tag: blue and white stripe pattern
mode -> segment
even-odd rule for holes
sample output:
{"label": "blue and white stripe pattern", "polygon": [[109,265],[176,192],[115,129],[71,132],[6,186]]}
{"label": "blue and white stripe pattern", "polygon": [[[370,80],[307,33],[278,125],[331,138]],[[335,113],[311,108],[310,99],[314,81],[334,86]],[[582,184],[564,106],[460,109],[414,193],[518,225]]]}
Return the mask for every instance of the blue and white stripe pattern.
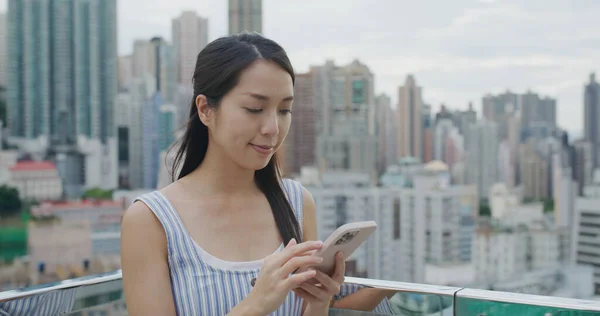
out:
{"label": "blue and white stripe pattern", "polygon": [[33,296],[1,303],[0,304],[0,316],[41,315],[64,315],[70,313],[72,310],[75,302],[76,294],[76,287],[71,289],[61,290]]}
{"label": "blue and white stripe pattern", "polygon": [[[159,220],[164,228],[168,245],[168,261],[171,277],[172,291],[176,309],[178,315],[225,315],[246,297],[252,288],[251,280],[257,277],[263,264],[263,260],[248,262],[229,262],[216,258],[204,250],[191,238],[172,205],[159,191],[155,191],[136,198],[148,206]],[[302,185],[298,182],[290,179],[284,179],[281,184],[302,228],[303,190]],[[301,315],[303,300],[294,293],[290,292],[281,307],[270,315],[279,316],[288,316]],[[360,287],[344,283],[339,295],[334,298],[339,299],[357,291]],[[375,311],[389,311],[389,305],[386,300],[379,305]],[[284,249],[282,244],[277,251]]]}
{"label": "blue and white stripe pattern", "polygon": [[[172,291],[176,309],[178,315],[225,315],[246,297],[252,288],[251,279],[258,277],[263,260],[241,263],[224,261],[211,256],[206,252],[191,238],[176,211],[167,199],[160,192],[156,191],[141,196],[135,200],[141,200],[150,208],[161,223],[165,231],[168,245],[168,262],[171,275]],[[282,181],[283,188],[300,222],[302,221],[302,186],[298,182],[286,179]],[[292,316],[301,314],[303,300],[291,291],[281,307],[270,315],[281,316]]]}

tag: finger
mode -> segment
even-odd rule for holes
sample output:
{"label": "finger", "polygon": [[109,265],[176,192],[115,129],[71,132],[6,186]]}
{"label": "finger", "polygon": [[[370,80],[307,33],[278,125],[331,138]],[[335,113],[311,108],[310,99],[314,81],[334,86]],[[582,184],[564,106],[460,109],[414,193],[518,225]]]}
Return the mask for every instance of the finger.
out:
{"label": "finger", "polygon": [[[318,281],[328,292],[330,294],[338,294],[340,290],[340,285],[328,275],[320,271],[317,271],[314,280]],[[315,283],[309,282],[306,283],[313,284]]]}
{"label": "finger", "polygon": [[297,244],[297,243],[295,239],[296,238],[292,238],[288,243],[284,249],[287,249],[292,246]]}
{"label": "finger", "polygon": [[316,300],[316,298],[312,295],[308,293],[308,292],[301,288],[297,288],[293,290],[296,295],[300,297],[309,302],[312,302]]}
{"label": "finger", "polygon": [[288,277],[287,278],[284,282],[285,285],[289,290],[294,289],[300,286],[301,284],[314,277],[316,273],[313,269],[308,271],[303,272],[295,274],[294,274]]}
{"label": "finger", "polygon": [[300,244],[292,245],[281,252],[277,254],[277,261],[279,265],[283,265],[286,262],[292,258],[300,255],[309,251],[317,250],[321,248],[323,244],[321,241],[311,241],[309,242],[304,242]]}
{"label": "finger", "polygon": [[282,276],[285,276],[303,270],[300,268],[305,268],[322,263],[323,259],[321,257],[311,256],[297,256],[290,259],[281,267],[280,272]]}
{"label": "finger", "polygon": [[343,253],[339,252],[336,255],[336,265],[334,273],[332,277],[332,279],[339,283],[343,283],[344,282],[345,268],[345,259]]}
{"label": "finger", "polygon": [[299,289],[301,289],[305,291],[316,298],[320,300],[327,300],[329,299],[331,295],[324,289],[311,284],[305,283],[301,285]]}

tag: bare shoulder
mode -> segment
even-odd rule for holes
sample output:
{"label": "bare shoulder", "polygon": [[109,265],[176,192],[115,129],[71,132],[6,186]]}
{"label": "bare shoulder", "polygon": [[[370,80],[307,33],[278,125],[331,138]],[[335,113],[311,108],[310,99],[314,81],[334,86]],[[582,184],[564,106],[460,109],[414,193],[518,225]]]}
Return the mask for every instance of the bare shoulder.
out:
{"label": "bare shoulder", "polygon": [[122,223],[122,227],[132,228],[132,229],[156,226],[160,227],[160,223],[152,211],[144,202],[140,201],[135,201],[126,211],[123,217]]}
{"label": "bare shoulder", "polygon": [[303,186],[301,186],[302,190],[303,204],[303,212],[304,214],[307,209],[310,213],[310,211],[315,212],[315,202],[313,197],[311,193]]}
{"label": "bare shoulder", "polygon": [[159,220],[145,203],[141,201],[137,201],[128,208],[123,217],[121,228],[121,265],[123,276],[123,286],[129,315],[176,315],[174,301],[171,291],[170,274],[168,263],[168,249],[166,235]]}
{"label": "bare shoulder", "polygon": [[123,216],[121,227],[122,239],[123,243],[127,244],[126,242],[128,241],[133,244],[148,244],[147,241],[163,243],[166,250],[166,236],[163,228],[160,222],[149,207],[143,201],[137,201],[128,208]]}
{"label": "bare shoulder", "polygon": [[302,211],[303,213],[303,223],[302,223],[304,235],[304,240],[317,240],[318,235],[317,230],[316,206],[312,194],[302,185],[303,203]]}

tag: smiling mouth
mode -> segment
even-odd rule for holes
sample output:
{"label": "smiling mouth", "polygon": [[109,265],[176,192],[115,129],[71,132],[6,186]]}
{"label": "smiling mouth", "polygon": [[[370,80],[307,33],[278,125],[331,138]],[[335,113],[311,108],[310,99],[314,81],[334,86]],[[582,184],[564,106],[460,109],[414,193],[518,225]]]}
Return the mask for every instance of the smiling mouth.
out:
{"label": "smiling mouth", "polygon": [[273,146],[269,146],[257,145],[250,143],[251,147],[256,151],[260,153],[260,154],[267,155],[272,153],[274,148]]}

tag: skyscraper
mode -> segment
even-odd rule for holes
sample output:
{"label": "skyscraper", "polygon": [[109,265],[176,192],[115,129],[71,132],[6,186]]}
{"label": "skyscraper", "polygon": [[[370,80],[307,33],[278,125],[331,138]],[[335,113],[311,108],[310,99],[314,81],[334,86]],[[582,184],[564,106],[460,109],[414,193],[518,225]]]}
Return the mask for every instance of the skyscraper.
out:
{"label": "skyscraper", "polygon": [[0,86],[5,86],[6,82],[6,75],[7,53],[6,39],[7,27],[7,22],[5,13],[0,13]]}
{"label": "skyscraper", "polygon": [[377,124],[378,146],[378,170],[380,174],[384,172],[387,167],[397,162],[396,155],[396,126],[394,109],[391,108],[391,100],[389,96],[385,94],[382,94],[376,97],[377,115]]}
{"label": "skyscraper", "polygon": [[292,123],[286,140],[285,153],[285,171],[288,173],[300,173],[301,167],[306,166],[314,166],[316,162],[315,156],[316,148],[315,149],[317,136],[316,131],[317,107],[315,95],[315,72],[309,72],[296,75],[294,102],[293,107]]}
{"label": "skyscraper", "polygon": [[92,139],[98,139],[105,143],[114,136],[113,125],[113,110],[117,86],[117,59],[116,0],[51,1],[47,0],[33,1],[8,0],[8,38],[7,42],[9,66],[7,74],[9,117],[11,136],[24,139],[33,139],[41,136],[50,138],[50,144],[60,141],[61,133],[66,134],[68,143],[76,143],[75,138],[80,135]]}
{"label": "skyscraper", "polygon": [[600,127],[598,122],[600,122],[600,86],[596,81],[594,72],[590,76],[590,82],[584,88],[584,138],[591,143],[592,149],[591,147],[592,154],[593,168],[600,168]]}
{"label": "skyscraper", "polygon": [[556,100],[548,97],[541,98],[539,95],[530,91],[528,91],[521,96],[521,124],[523,128],[528,128],[534,123],[541,123],[555,129],[557,125],[556,118],[556,113],[557,109]]}
{"label": "skyscraper", "polygon": [[230,35],[246,31],[262,33],[262,0],[229,0],[229,33]]}
{"label": "skyscraper", "polygon": [[117,184],[117,160],[114,122],[114,106],[117,90],[117,15],[116,0],[52,1],[48,0],[30,1],[8,0],[7,44],[8,54],[7,85],[8,122],[11,139],[19,146],[56,162],[68,197],[77,197],[83,187],[115,188]]}
{"label": "skyscraper", "polygon": [[399,100],[397,112],[397,131],[398,135],[397,138],[398,143],[397,147],[397,151],[398,158],[408,157],[413,156],[422,160],[421,143],[423,139],[422,131],[422,100],[421,87],[417,86],[415,79],[412,75],[406,77],[405,85],[399,88]]}
{"label": "skyscraper", "polygon": [[512,117],[514,112],[520,108],[520,100],[519,95],[506,90],[505,94],[494,95],[488,94],[483,97],[482,102],[482,110],[483,118],[488,121],[497,123],[498,131],[497,130],[498,141],[500,141],[507,137],[509,129],[508,124],[509,117]]}
{"label": "skyscraper", "polygon": [[357,60],[343,67],[337,67],[330,61],[323,66],[313,68],[317,73],[317,81],[316,88],[317,101],[322,110],[317,127],[319,132],[317,139],[317,163],[321,170],[342,170],[368,173],[375,178],[377,169],[377,145],[375,100],[373,82],[373,76],[368,67]]}
{"label": "skyscraper", "polygon": [[180,17],[172,20],[172,36],[175,59],[177,82],[186,85],[191,85],[192,78],[198,54],[208,43],[208,20],[199,16],[194,11],[184,11]]}
{"label": "skyscraper", "polygon": [[119,90],[129,90],[133,80],[133,62],[132,55],[127,55],[125,56],[120,56],[118,59],[118,72]]}
{"label": "skyscraper", "polygon": [[490,188],[495,184],[498,179],[498,139],[497,132],[498,128],[496,123],[484,121],[470,125],[468,132],[466,146],[466,162],[465,166],[466,172],[466,176],[468,184],[476,185],[478,190],[479,199],[488,197]]}

